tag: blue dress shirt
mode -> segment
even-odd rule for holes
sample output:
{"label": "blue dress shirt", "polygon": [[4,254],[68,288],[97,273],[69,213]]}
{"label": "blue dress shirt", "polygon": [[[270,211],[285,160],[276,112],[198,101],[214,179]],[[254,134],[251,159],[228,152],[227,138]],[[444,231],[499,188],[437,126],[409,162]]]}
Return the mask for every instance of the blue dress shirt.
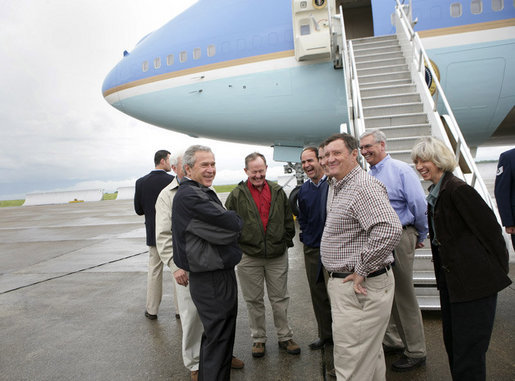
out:
{"label": "blue dress shirt", "polygon": [[418,242],[423,242],[428,235],[427,205],[425,195],[418,177],[412,168],[407,164],[401,161],[391,158],[388,153],[385,158],[377,164],[370,167],[370,174],[379,180],[386,186],[388,195],[391,205],[397,214],[403,226],[409,225],[413,225],[419,234]]}

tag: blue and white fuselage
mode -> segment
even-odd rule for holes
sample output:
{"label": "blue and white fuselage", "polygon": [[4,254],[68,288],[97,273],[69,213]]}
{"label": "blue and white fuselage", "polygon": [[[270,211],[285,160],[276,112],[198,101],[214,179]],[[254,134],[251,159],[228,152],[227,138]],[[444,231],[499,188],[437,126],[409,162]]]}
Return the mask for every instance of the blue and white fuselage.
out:
{"label": "blue and white fuselage", "polygon": [[[102,90],[107,101],[120,111],[151,124],[190,135],[237,142],[283,147],[298,147],[319,142],[340,129],[340,124],[348,122],[345,77],[341,70],[334,70],[331,59],[303,62],[295,60],[292,21],[292,8],[290,0],[201,0],[187,10],[141,40],[131,52],[126,54],[105,79]],[[435,10],[435,6],[449,7],[451,1],[433,1],[429,2],[413,1],[413,15],[419,19],[418,30],[439,28],[445,33],[427,37],[429,54],[439,67],[442,83],[465,136],[473,144],[480,144],[490,137],[515,104],[515,9],[513,3],[505,1],[503,10],[495,12],[493,20],[488,19],[491,12],[482,11],[485,22],[508,22],[505,27],[496,26],[492,29],[472,29],[468,38],[464,40],[463,33],[445,32],[445,28],[469,24],[470,20],[454,18],[448,22],[428,28],[424,23],[436,17],[442,22]],[[389,18],[394,8],[394,1],[371,0],[375,35],[394,33]],[[475,41],[477,32],[490,32],[490,37]],[[432,7],[424,7],[424,3],[431,3]]]}

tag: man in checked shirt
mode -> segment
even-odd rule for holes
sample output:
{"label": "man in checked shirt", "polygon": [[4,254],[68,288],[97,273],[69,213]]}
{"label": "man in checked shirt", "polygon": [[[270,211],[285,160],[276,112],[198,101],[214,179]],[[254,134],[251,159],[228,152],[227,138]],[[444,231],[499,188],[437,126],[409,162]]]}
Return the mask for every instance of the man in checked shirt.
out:
{"label": "man in checked shirt", "polygon": [[395,283],[391,265],[394,260],[392,252],[399,242],[402,232],[402,227],[397,215],[390,205],[386,189],[380,182],[363,171],[357,162],[358,141],[349,134],[336,134],[326,140],[324,154],[329,175],[333,177],[334,194],[328,202],[329,207],[321,243],[321,253],[322,263],[329,273],[328,290],[331,304],[333,323],[334,361],[337,378],[341,380],[385,380],[386,370],[382,342],[389,319],[393,301]]}

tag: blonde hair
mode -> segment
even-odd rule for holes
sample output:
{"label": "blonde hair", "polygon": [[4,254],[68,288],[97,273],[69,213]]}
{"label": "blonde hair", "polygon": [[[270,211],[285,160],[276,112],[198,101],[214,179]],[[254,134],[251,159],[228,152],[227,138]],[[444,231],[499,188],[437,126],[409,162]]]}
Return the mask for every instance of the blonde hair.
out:
{"label": "blonde hair", "polygon": [[411,158],[415,163],[418,159],[424,161],[430,161],[435,164],[436,167],[445,171],[451,172],[456,168],[457,164],[454,153],[439,139],[432,137],[424,137],[416,142],[411,153]]}

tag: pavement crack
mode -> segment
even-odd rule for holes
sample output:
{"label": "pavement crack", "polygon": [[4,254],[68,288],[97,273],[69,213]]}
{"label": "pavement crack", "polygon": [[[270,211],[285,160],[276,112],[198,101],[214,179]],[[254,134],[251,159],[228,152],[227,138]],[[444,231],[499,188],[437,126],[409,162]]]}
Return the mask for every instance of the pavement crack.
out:
{"label": "pavement crack", "polygon": [[59,275],[28,284],[11,289],[6,291],[0,292],[0,295],[6,294],[15,291],[42,283],[61,278],[78,273],[107,265],[121,261],[138,256],[143,254],[148,253],[148,250],[142,252],[116,259],[81,269],[71,272]]}

